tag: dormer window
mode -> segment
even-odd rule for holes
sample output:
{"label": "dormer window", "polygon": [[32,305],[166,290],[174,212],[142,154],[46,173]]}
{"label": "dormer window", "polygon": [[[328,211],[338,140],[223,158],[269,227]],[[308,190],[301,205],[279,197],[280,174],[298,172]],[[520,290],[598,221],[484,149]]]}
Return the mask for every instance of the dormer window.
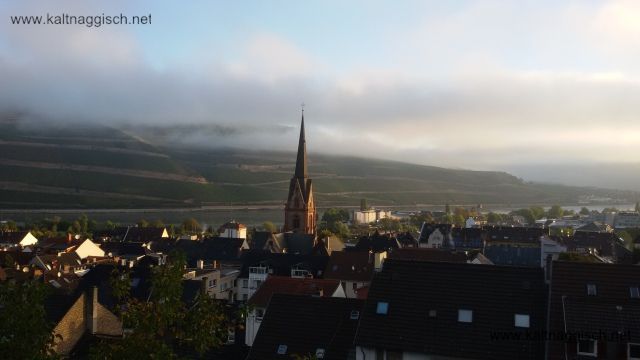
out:
{"label": "dormer window", "polygon": [[596,296],[597,294],[597,290],[596,285],[591,283],[592,284],[587,284],[587,295],[590,296]]}
{"label": "dormer window", "polygon": [[321,359],[323,359],[325,355],[325,349],[323,348],[318,348],[316,351],[316,358]]}
{"label": "dormer window", "polygon": [[279,345],[277,350],[277,354],[279,355],[283,355],[286,354],[287,350],[287,345]]}
{"label": "dormer window", "polygon": [[639,287],[630,287],[630,297],[633,298],[640,298],[640,291]]}
{"label": "dormer window", "polygon": [[595,357],[597,356],[597,341],[593,339],[588,339],[584,340],[578,340],[577,347],[577,351],[578,355],[583,355]]}
{"label": "dormer window", "polygon": [[459,309],[458,312],[458,322],[467,323],[471,323],[473,319],[473,312],[472,310],[464,309]]}
{"label": "dormer window", "polygon": [[515,314],[514,319],[514,326],[516,327],[525,328],[529,328],[530,326],[530,316],[527,314]]}
{"label": "dormer window", "polygon": [[350,318],[351,320],[355,320],[359,319],[359,315],[360,315],[359,311],[355,310],[353,310],[352,312],[351,310]]}
{"label": "dormer window", "polygon": [[388,309],[389,305],[388,302],[379,302],[377,303],[376,314],[385,315],[388,313]]}

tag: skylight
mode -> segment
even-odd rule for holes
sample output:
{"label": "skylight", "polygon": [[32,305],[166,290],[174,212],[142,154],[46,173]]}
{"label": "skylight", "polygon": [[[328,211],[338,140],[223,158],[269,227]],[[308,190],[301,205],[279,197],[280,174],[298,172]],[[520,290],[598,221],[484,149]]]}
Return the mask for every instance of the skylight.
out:
{"label": "skylight", "polygon": [[377,314],[386,315],[388,312],[388,308],[389,304],[386,302],[378,302],[377,305],[376,312]]}
{"label": "skylight", "polygon": [[473,312],[472,310],[464,309],[459,309],[458,312],[458,322],[471,323],[473,319]]}

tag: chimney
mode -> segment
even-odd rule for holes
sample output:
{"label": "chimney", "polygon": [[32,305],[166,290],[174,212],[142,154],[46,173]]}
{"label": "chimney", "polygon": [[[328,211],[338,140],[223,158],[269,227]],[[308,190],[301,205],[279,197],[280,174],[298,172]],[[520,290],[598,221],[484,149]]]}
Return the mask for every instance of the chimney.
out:
{"label": "chimney", "polygon": [[545,276],[545,281],[548,285],[550,283],[551,277],[552,267],[552,263],[553,259],[551,254],[548,254],[545,260],[545,266],[544,270]]}
{"label": "chimney", "polygon": [[203,269],[204,267],[204,261],[200,259],[198,260],[197,261],[197,268],[199,269]]}
{"label": "chimney", "polygon": [[219,264],[217,260],[214,260],[213,262],[213,266],[216,270],[217,269],[219,268]]}
{"label": "chimney", "polygon": [[201,292],[202,294],[206,294],[207,292],[208,279],[207,277],[203,277],[201,280]]}
{"label": "chimney", "polygon": [[91,323],[90,324],[90,330],[91,334],[96,334],[98,331],[98,289],[95,285],[92,289],[91,303],[90,318]]}

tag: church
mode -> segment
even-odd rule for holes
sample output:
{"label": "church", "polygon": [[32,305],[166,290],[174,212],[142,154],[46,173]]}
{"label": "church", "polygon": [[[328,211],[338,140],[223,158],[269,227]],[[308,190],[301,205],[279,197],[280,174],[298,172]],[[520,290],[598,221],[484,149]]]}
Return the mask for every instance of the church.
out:
{"label": "church", "polygon": [[284,231],[311,235],[316,236],[317,215],[313,193],[313,188],[312,181],[308,175],[308,165],[306,149],[306,145],[304,121],[304,108],[302,114],[297,156],[294,175],[290,181],[288,196],[285,206],[285,216]]}

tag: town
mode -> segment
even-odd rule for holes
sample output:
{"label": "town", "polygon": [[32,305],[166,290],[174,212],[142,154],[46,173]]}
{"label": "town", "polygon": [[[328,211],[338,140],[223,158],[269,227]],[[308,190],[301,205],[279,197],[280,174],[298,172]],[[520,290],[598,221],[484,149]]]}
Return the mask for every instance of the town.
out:
{"label": "town", "polygon": [[442,211],[396,212],[372,207],[365,198],[357,211],[331,207],[320,214],[314,195],[313,174],[309,174],[303,113],[295,163],[282,218],[255,228],[244,225],[241,218],[205,228],[195,219],[185,219],[180,225],[140,219],[136,224],[101,223],[84,216],[75,219],[49,218],[24,224],[6,220],[0,223],[0,348],[5,359],[44,358],[137,359],[194,358],[239,359],[513,359],[640,358],[640,208],[568,211],[558,206],[533,206],[505,213],[486,211],[481,204],[470,206],[442,204]]}

